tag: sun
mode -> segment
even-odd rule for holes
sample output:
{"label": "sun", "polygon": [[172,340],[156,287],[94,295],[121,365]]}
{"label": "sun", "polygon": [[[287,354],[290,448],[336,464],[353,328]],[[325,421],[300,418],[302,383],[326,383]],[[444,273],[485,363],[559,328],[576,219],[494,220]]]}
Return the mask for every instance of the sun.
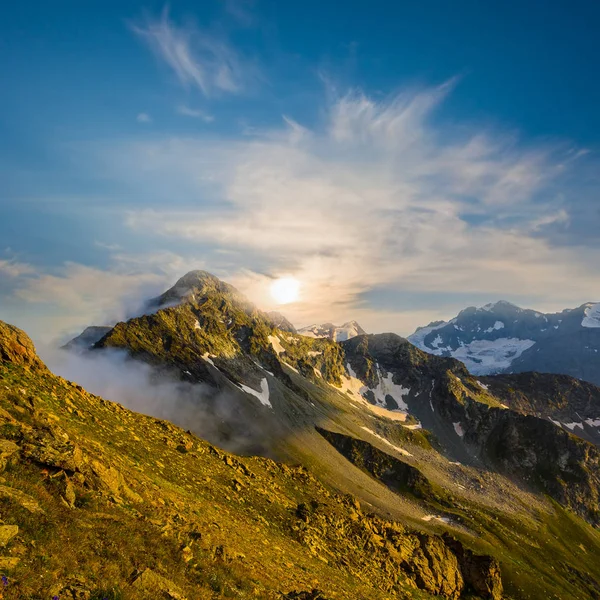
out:
{"label": "sun", "polygon": [[298,280],[292,277],[283,277],[273,281],[270,287],[270,291],[273,298],[277,304],[288,304],[297,300],[299,295],[300,284]]}

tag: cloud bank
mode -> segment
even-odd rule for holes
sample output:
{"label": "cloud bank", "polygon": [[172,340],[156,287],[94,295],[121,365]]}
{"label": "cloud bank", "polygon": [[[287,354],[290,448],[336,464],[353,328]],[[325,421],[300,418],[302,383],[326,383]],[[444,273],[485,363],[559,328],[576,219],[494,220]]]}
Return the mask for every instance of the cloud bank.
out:
{"label": "cloud bank", "polygon": [[[259,255],[265,270],[246,266],[228,278],[262,304],[270,301],[264,293],[269,277],[290,274],[302,281],[302,301],[285,309],[296,322],[305,323],[325,318],[343,319],[370,312],[360,301],[365,293],[380,288],[416,293],[487,294],[491,298],[527,296],[542,303],[547,296],[558,306],[600,295],[600,283],[591,280],[597,272],[598,251],[583,254],[575,247],[553,247],[543,235],[547,227],[569,227],[561,181],[565,172],[571,170],[580,156],[560,144],[524,145],[516,136],[440,124],[435,114],[456,83],[451,81],[437,87],[404,92],[389,100],[379,102],[357,91],[338,98],[331,104],[320,127],[308,129],[286,117],[281,127],[247,140],[213,142],[189,138],[126,146],[126,152],[140,160],[155,160],[158,170],[161,164],[178,164],[179,176],[194,182],[196,193],[181,199],[186,207],[128,211],[127,224],[137,231],[150,231],[168,240],[183,239]],[[206,180],[220,189],[215,200],[207,202]],[[135,172],[135,162],[129,162],[128,168]]]}

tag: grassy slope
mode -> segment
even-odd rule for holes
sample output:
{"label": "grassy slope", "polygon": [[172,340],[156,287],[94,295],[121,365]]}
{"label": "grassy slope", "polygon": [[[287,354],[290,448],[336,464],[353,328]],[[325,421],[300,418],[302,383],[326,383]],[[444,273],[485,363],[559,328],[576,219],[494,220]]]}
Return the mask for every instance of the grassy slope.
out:
{"label": "grassy slope", "polygon": [[[325,456],[327,452],[312,433],[304,431],[287,439],[283,453],[303,464],[307,464],[322,479],[367,500],[376,509],[415,524],[438,531],[447,527],[419,522],[419,515],[440,508],[464,527],[451,527],[452,533],[463,537],[470,546],[496,555],[501,558],[507,591],[519,598],[552,597],[570,599],[593,596],[593,585],[585,579],[600,581],[600,571],[593,557],[598,554],[600,541],[594,531],[578,519],[546,500],[537,499],[503,478],[463,468],[456,478],[433,453],[421,454],[423,468],[433,480],[450,486],[457,499],[455,507],[437,507],[431,503],[419,508],[402,499],[400,503],[333,455],[323,460],[315,459],[315,447]],[[158,362],[168,356],[167,361],[179,360],[179,341],[164,348],[154,342],[159,339],[179,339],[174,333],[191,332],[190,321],[197,316],[203,329],[184,334],[193,337],[181,339],[186,352],[200,342],[195,358],[210,350],[218,354],[225,349],[214,345],[226,339],[230,357],[242,352],[235,332],[242,327],[258,327],[249,349],[263,359],[273,351],[267,337],[278,332],[263,321],[260,314],[246,315],[235,307],[212,300],[199,306],[187,304],[141,319],[122,331],[118,329],[105,341],[107,345],[149,350]],[[337,422],[342,429],[360,436],[359,428],[365,421],[364,415],[356,416],[354,426],[347,399],[342,403],[331,390],[326,391],[326,381],[336,382],[344,358],[336,354],[337,345],[327,341],[309,339],[282,332],[278,336],[286,352],[286,360],[305,376],[315,375],[311,384],[289,372],[296,389],[305,389],[324,411],[320,420]],[[448,384],[459,396],[466,395],[492,407],[501,403],[467,375],[459,379],[448,371]],[[466,480],[483,486],[479,494],[457,492],[452,480]],[[374,416],[370,420],[373,428],[383,430],[395,429],[395,435],[403,437],[402,428]],[[415,352],[410,361],[418,361],[421,353]],[[557,534],[556,523],[560,523],[563,533]],[[316,367],[323,377],[310,372]],[[188,364],[185,356],[181,355],[181,364]],[[233,325],[226,326],[228,319],[233,319]]]}
{"label": "grassy slope", "polygon": [[[278,598],[278,592],[320,586],[335,599],[424,598],[429,596],[413,589],[406,577],[399,577],[392,594],[390,577],[378,575],[381,564],[368,558],[377,553],[368,530],[377,522],[366,517],[342,538],[330,534],[340,527],[348,527],[348,502],[319,483],[303,467],[291,468],[263,458],[234,458],[168,423],[137,414],[88,393],[40,368],[36,372],[16,364],[0,366],[0,430],[2,439],[13,440],[23,448],[19,460],[10,460],[0,483],[7,488],[19,490],[34,500],[43,512],[32,513],[12,498],[0,498],[3,522],[18,525],[21,531],[2,555],[21,559],[16,567],[6,570],[10,581],[7,597],[44,598],[66,586],[94,589],[93,597],[142,597],[141,592],[128,584],[132,571],[147,568],[167,576],[189,598],[233,597]],[[327,535],[311,531],[296,516],[297,505],[315,500],[327,507],[329,522],[337,523]],[[58,449],[56,454],[39,462],[39,447]],[[70,508],[62,498],[68,498],[67,481],[75,497],[75,508]],[[348,564],[342,569],[337,562],[343,553]]]}

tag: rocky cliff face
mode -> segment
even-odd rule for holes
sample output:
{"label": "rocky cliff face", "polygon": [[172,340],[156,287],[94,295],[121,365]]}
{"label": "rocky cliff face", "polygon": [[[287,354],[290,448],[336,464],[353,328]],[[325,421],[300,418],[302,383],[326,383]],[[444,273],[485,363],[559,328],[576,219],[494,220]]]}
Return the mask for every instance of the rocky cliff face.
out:
{"label": "rocky cliff face", "polygon": [[0,362],[10,363],[36,369],[44,369],[43,365],[39,359],[35,350],[33,343],[27,334],[21,330],[13,326],[0,321]]}
{"label": "rocky cliff face", "polygon": [[[451,426],[449,452],[458,443],[466,449],[472,460],[493,466],[528,485],[536,485],[594,524],[598,524],[600,515],[600,453],[597,447],[569,433],[549,420],[511,410],[500,401],[506,394],[507,379],[501,377],[496,385],[495,377],[488,377],[489,387],[470,376],[463,365],[451,359],[426,356],[397,335],[387,334],[361,337],[345,343],[346,358],[361,380],[372,386],[386,376],[398,388],[408,390],[404,397],[407,408],[429,423],[432,430],[445,437]],[[583,384],[584,394],[575,393],[578,387],[562,380],[563,402],[573,400],[572,411],[580,403],[588,406],[590,402],[595,406],[600,390]],[[550,388],[557,383],[553,376],[538,376],[537,395],[528,390],[528,384],[512,395],[521,398],[521,408],[540,402],[544,384]],[[500,391],[500,398],[494,396],[490,390]],[[433,416],[442,417],[442,422],[434,422]],[[508,380],[516,386],[516,377]],[[523,379],[531,385],[531,377]]]}
{"label": "rocky cliff face", "polygon": [[297,533],[298,539],[315,553],[333,558],[340,567],[357,571],[391,592],[403,577],[408,577],[414,586],[431,594],[456,599],[476,594],[478,598],[501,599],[503,590],[498,561],[488,556],[475,556],[457,540],[446,536],[435,536],[409,531],[398,523],[391,522],[364,513],[359,504],[351,498],[345,497],[340,500],[346,510],[341,514],[333,509],[332,503],[322,504],[315,500],[298,506],[296,512],[301,523],[293,528]]}

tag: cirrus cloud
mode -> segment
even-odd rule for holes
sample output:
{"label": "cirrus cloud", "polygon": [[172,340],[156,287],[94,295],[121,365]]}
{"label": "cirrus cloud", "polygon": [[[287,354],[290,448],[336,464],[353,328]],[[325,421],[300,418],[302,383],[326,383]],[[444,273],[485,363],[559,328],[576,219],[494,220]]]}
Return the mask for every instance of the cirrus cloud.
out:
{"label": "cirrus cloud", "polygon": [[201,29],[194,25],[179,26],[170,17],[167,7],[158,19],[147,18],[144,24],[134,24],[130,27],[140,38],[144,40],[160,60],[167,64],[174,72],[181,84],[187,88],[198,88],[206,98],[219,93],[240,94],[260,79],[260,72],[256,63],[241,56],[223,35]]}

